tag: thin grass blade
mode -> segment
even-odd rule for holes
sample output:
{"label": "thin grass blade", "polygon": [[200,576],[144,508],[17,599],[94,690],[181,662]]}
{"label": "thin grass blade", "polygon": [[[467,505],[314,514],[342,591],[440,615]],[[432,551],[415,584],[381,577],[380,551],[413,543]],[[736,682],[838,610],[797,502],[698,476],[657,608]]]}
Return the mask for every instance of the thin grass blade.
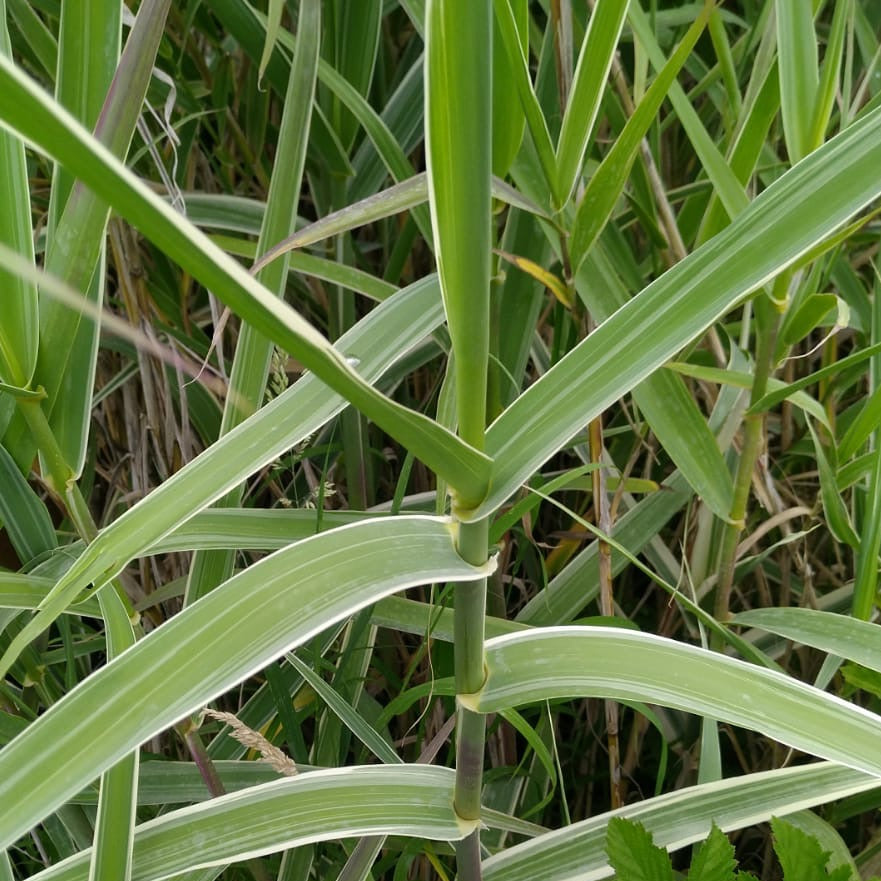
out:
{"label": "thin grass blade", "polygon": [[[525,115],[515,90],[510,87],[516,76],[496,16],[493,23],[492,106],[492,174],[504,178],[521,144],[525,123]],[[529,0],[506,0],[512,11],[520,46],[520,52],[523,57],[528,57]]]}
{"label": "thin grass blade", "polygon": [[[729,164],[722,155],[681,86],[675,82],[670,87],[669,97],[678,118],[689,138],[728,216],[734,218],[748,205],[748,199],[744,189]],[[638,2],[632,2],[628,10],[628,19],[635,37],[657,71],[661,71],[665,63],[664,55],[657,42],[649,19]]]}
{"label": "thin grass blade", "polygon": [[598,0],[593,8],[582,45],[563,117],[556,153],[557,176],[556,205],[562,208],[574,191],[600,107],[603,92],[631,0]]}
{"label": "thin grass blade", "polygon": [[[78,476],[84,463],[94,381],[99,328],[57,300],[41,293],[41,344],[35,378],[47,390],[50,425],[68,464]],[[81,107],[82,119],[95,126],[95,136],[119,159],[127,154],[149,84],[171,0],[149,0],[141,6],[118,65],[111,64],[100,79],[96,69],[83,79],[84,94],[70,94],[69,101]],[[62,168],[54,179],[50,218],[45,269],[86,295],[87,302],[99,307],[103,299],[103,249],[109,206],[81,183],[72,183],[68,192],[69,175]],[[79,52],[93,53],[98,34],[86,33],[69,50],[72,58],[67,58],[62,39],[62,63],[66,70],[78,69]],[[104,33],[107,21],[88,25]],[[101,92],[97,80],[105,84]]]}
{"label": "thin grass blade", "polygon": [[731,623],[748,627],[755,627],[784,637],[800,644],[809,646],[839,657],[853,661],[881,673],[881,627],[877,624],[843,615],[811,609],[794,607],[758,609],[740,613],[733,617]]}
{"label": "thin grass blade", "polygon": [[[135,749],[106,771],[101,778],[94,837],[89,862],[89,881],[129,881],[132,873],[132,851],[135,831],[139,751]],[[114,585],[108,585],[97,594],[104,620],[108,658],[112,659],[135,644],[135,637],[130,619]]]}
{"label": "thin grass blade", "polygon": [[814,113],[808,136],[809,149],[816,149],[825,139],[825,134],[831,118],[839,88],[842,59],[844,55],[845,38],[848,21],[852,15],[853,5],[852,0],[844,0],[833,6],[833,17],[826,46],[816,94]]}
{"label": "thin grass blade", "polygon": [[643,138],[656,118],[661,105],[678,73],[691,53],[708,20],[709,8],[705,6],[648,90],[599,167],[591,178],[579,203],[571,231],[570,253],[573,275],[577,271],[585,257],[609,219],[626,184]]}
{"label": "thin grass blade", "polygon": [[[0,268],[0,286],[4,292],[0,302],[0,381],[23,389],[29,385],[36,365],[39,330],[39,310],[37,290],[32,284]],[[21,142],[8,131],[4,130],[0,132],[0,231],[0,241],[33,262],[34,254],[30,215],[30,196],[24,148]],[[0,54],[11,59],[12,49],[7,28],[5,2],[0,1]]]}
{"label": "thin grass blade", "polygon": [[30,3],[26,0],[9,0],[6,4],[13,22],[46,75],[53,78],[57,72],[58,49],[57,40]]}
{"label": "thin grass blade", "polygon": [[544,175],[550,202],[552,194],[556,191],[557,168],[554,150],[544,114],[531,83],[526,48],[521,39],[517,18],[509,0],[494,0],[494,18],[498,36],[501,40],[506,57],[512,83],[518,95],[524,118]]}
{"label": "thin grass blade", "polygon": [[[302,0],[299,10],[297,36],[276,151],[276,157],[257,247],[259,253],[271,243],[288,237],[296,226],[298,205],[308,144],[321,36],[321,4],[316,0]],[[258,409],[263,401],[273,348],[273,342],[247,323],[240,331],[221,423],[221,434],[226,434]],[[218,552],[194,555],[190,569],[185,602],[193,602],[232,574],[233,554]],[[252,270],[263,286],[282,298],[287,285],[289,258],[283,257],[258,271]],[[224,506],[241,504],[242,490],[239,486],[221,501]]]}
{"label": "thin grass blade", "polygon": [[350,704],[314,671],[294,654],[288,653],[285,658],[300,674],[307,683],[311,686],[318,696],[347,728],[381,761],[387,764],[401,764],[402,760],[395,751],[369,723],[359,715],[356,709]]}
{"label": "thin grass blade", "polygon": [[25,564],[57,547],[57,538],[48,510],[27,482],[16,464],[4,447],[0,446],[0,520],[20,561]]}
{"label": "thin grass blade", "polygon": [[795,164],[814,148],[811,139],[813,119],[820,119],[817,112],[816,101],[819,82],[819,72],[816,37],[813,21],[813,6],[809,3],[795,3],[790,0],[775,0],[782,117],[786,143],[791,164]]}

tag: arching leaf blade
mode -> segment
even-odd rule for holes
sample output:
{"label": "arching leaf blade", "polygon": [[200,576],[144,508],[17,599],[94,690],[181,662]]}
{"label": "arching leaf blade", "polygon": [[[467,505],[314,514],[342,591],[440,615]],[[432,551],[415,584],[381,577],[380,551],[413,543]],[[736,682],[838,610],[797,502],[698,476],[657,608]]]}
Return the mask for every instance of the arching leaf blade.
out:
{"label": "arching leaf blade", "polygon": [[136,746],[199,708],[310,637],[381,598],[408,587],[440,580],[467,581],[485,577],[494,564],[474,568],[456,553],[449,522],[442,518],[410,516],[380,519],[337,529],[298,543],[261,560],[186,609],[84,681],[0,751],[0,841],[7,846]]}
{"label": "arching leaf blade", "polygon": [[460,699],[480,712],[493,712],[515,705],[560,697],[599,697],[659,704],[754,730],[795,748],[881,777],[881,761],[876,747],[881,730],[881,717],[786,675],[710,651],[646,633],[593,627],[555,627],[495,638],[487,643],[488,680],[479,694]]}

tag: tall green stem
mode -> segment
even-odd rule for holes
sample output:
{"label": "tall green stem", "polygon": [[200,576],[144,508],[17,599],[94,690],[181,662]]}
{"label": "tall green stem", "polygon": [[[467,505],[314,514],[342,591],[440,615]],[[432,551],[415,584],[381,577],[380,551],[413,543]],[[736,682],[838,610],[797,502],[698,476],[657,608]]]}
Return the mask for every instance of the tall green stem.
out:
{"label": "tall green stem", "polygon": [[[852,605],[852,616],[862,620],[870,620],[876,604],[877,590],[877,561],[879,548],[881,544],[881,431],[875,429],[869,439],[872,461],[872,466],[866,489],[865,511],[860,532],[860,546],[857,556]],[[872,303],[872,343],[878,342],[881,337],[881,286],[877,285]],[[871,361],[870,380],[870,393],[874,393],[881,380],[881,358],[875,357]]]}
{"label": "tall green stem", "polygon": [[[456,405],[460,438],[478,450],[484,450],[487,402],[487,374],[490,330],[492,49],[492,5],[490,0],[429,0],[426,9],[426,137],[429,195],[439,275],[454,357]],[[460,695],[475,693],[484,683],[484,623],[486,608],[486,579],[455,588],[454,639],[456,691]],[[476,821],[480,816],[485,733],[485,717],[461,706],[457,709],[457,743],[455,809],[462,818]],[[488,522],[458,523],[457,550],[467,562],[477,565],[486,563],[488,552]],[[459,881],[479,881],[481,876],[479,831],[475,831],[457,846]],[[453,517],[459,514],[460,487],[453,486]]]}
{"label": "tall green stem", "polygon": [[[724,529],[719,566],[719,578],[717,586],[714,613],[716,620],[723,621],[728,617],[738,542],[744,527],[753,472],[762,448],[764,436],[764,416],[760,413],[748,413],[745,418],[743,442],[734,483],[734,490],[729,520]],[[766,394],[768,381],[775,366],[775,349],[780,313],[767,297],[761,295],[754,301],[757,330],[756,364],[750,398],[751,407]],[[791,272],[786,272],[775,281],[775,294],[781,294],[774,299],[783,300],[791,278]],[[718,651],[722,645],[722,637],[714,631],[711,637],[711,646]]]}
{"label": "tall green stem", "polygon": [[[479,690],[485,679],[484,658],[484,646],[486,603],[486,578],[475,582],[456,585],[455,592],[454,623],[455,649],[455,678],[457,694],[470,694]],[[467,819],[477,819],[480,814],[480,805],[485,736],[485,717],[459,706],[457,710],[457,754],[455,807],[458,814]],[[471,524],[462,523],[459,528],[458,549],[464,559],[477,565],[484,563],[487,557],[488,521],[482,520]]]}
{"label": "tall green stem", "polygon": [[[22,397],[16,401],[39,451],[46,471],[45,478],[63,501],[68,514],[77,532],[84,541],[91,542],[97,536],[98,528],[76,482],[74,473],[66,460],[44,412],[40,399]],[[126,613],[131,621],[139,619],[118,579],[113,579],[112,583]]]}

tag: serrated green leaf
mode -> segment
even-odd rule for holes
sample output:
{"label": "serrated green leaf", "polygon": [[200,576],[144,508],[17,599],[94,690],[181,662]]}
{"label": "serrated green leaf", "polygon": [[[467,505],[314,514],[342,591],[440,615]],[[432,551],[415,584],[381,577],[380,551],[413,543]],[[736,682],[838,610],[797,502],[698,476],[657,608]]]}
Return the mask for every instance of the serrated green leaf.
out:
{"label": "serrated green leaf", "polygon": [[734,848],[719,827],[714,822],[708,838],[696,849],[688,875],[688,881],[735,881],[735,870],[737,862],[734,856]]}
{"label": "serrated green leaf", "polygon": [[824,850],[828,850],[830,854],[827,864],[830,879],[838,881],[854,881],[860,877],[858,867],[847,845],[833,826],[815,812],[808,810],[803,810],[786,815],[785,822],[796,827],[815,839]]}
{"label": "serrated green leaf", "polygon": [[774,848],[783,869],[784,881],[829,881],[826,866],[830,853],[823,850],[817,839],[792,824],[775,817],[770,821],[774,837]]}
{"label": "serrated green leaf", "polygon": [[609,821],[606,846],[609,861],[616,874],[619,881],[673,881],[672,863],[666,851],[653,843],[652,836],[640,823],[615,816]]}

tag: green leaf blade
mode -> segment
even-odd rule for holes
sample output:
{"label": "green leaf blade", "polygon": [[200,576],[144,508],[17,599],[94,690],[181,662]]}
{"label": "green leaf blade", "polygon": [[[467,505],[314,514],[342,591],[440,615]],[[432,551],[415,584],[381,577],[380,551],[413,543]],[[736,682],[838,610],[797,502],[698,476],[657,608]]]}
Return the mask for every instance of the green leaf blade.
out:
{"label": "green leaf blade", "polygon": [[776,0],[777,34],[779,53],[779,67],[782,117],[786,143],[791,163],[795,164],[812,150],[811,135],[812,122],[816,115],[815,105],[819,82],[817,43],[813,22],[813,8],[811,3],[796,3],[789,0]]}
{"label": "green leaf blade", "polygon": [[556,204],[559,208],[567,202],[575,188],[590,138],[600,107],[602,95],[626,16],[630,0],[600,0],[594,6],[581,48],[563,118],[556,152],[557,168]]}
{"label": "green leaf blade", "polygon": [[881,731],[881,717],[777,672],[649,634],[588,627],[558,627],[495,638],[487,643],[488,678],[483,690],[473,698],[474,708],[484,713],[555,696],[587,696],[657,703],[756,730],[788,745],[881,777],[881,761],[874,746]]}
{"label": "green leaf blade", "polygon": [[[495,461],[491,494],[472,515],[476,518],[496,508],[543,462],[582,426],[644,378],[741,299],[797,260],[805,251],[878,195],[881,185],[876,171],[881,163],[881,110],[874,110],[767,188],[730,226],[643,290],[535,383],[488,428],[486,448]],[[621,363],[621,353],[627,352],[627,365]]]}
{"label": "green leaf blade", "polygon": [[649,832],[639,823],[616,817],[609,821],[606,845],[610,863],[620,881],[673,881],[673,872],[670,858],[664,849],[655,845]]}
{"label": "green leaf blade", "polygon": [[[0,284],[4,293],[0,299],[0,381],[22,388],[29,386],[36,365],[39,330],[39,310],[37,289],[34,285],[0,268]],[[24,146],[13,134],[4,129],[0,133],[0,230],[0,242],[6,244],[30,261],[34,260],[33,238],[30,223],[30,196]],[[5,2],[0,2],[0,55],[11,59],[12,49],[7,28]]]}
{"label": "green leaf blade", "polygon": [[491,179],[491,62],[492,14],[489,0],[475,0],[466,5],[450,0],[429,0],[426,21],[426,138],[429,196],[438,270],[455,360],[458,420],[460,437],[480,449],[484,440],[489,330]]}
{"label": "green leaf blade", "polygon": [[[448,521],[438,518],[414,516],[378,519],[328,532],[298,543],[260,561],[192,605],[79,685],[0,752],[0,839],[5,847],[137,745],[189,714],[305,640],[382,597],[411,586],[438,580],[474,580],[484,577],[494,566],[472,567],[457,554]],[[406,547],[409,562],[404,566],[399,552]],[[103,748],[97,753],[93,745],[100,741]]]}
{"label": "green leaf blade", "polygon": [[609,219],[625,186],[643,138],[654,121],[671,85],[693,49],[708,20],[709,8],[705,6],[653,82],[601,164],[588,183],[577,209],[571,235],[570,254],[573,270],[577,271],[585,257]]}
{"label": "green leaf blade", "polygon": [[[392,834],[432,840],[456,841],[472,830],[468,823],[457,818],[452,806],[454,772],[448,768],[419,765],[400,766],[359,766],[315,771],[270,782],[166,814],[135,828],[133,881],[150,881],[201,867],[214,866],[316,842],[373,835]],[[31,877],[35,881],[88,881],[88,851]]]}

